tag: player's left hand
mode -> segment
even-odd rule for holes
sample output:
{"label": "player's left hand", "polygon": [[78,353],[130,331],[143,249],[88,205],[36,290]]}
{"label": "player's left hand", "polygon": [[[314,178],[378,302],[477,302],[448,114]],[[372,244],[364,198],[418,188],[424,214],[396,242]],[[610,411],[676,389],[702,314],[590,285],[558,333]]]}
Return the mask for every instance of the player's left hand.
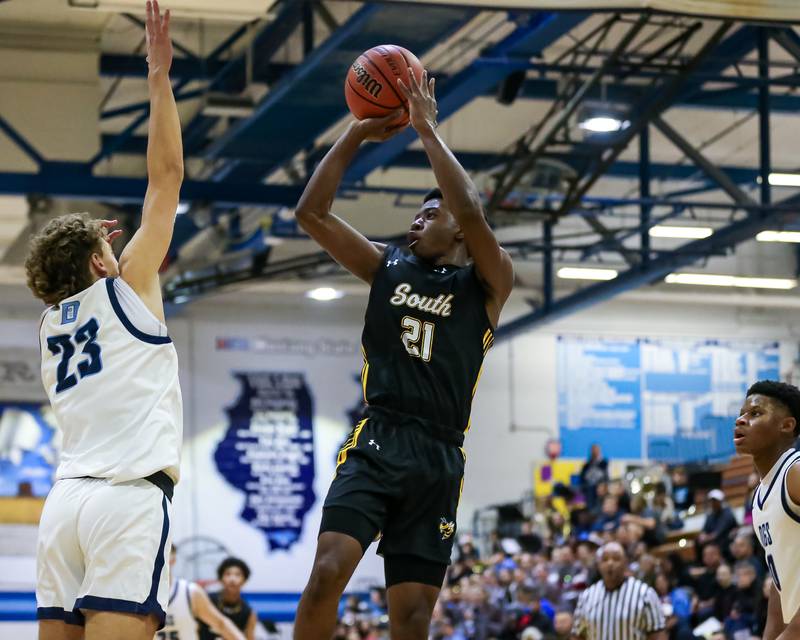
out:
{"label": "player's left hand", "polygon": [[157,0],[148,1],[146,5],[146,28],[147,60],[151,74],[161,71],[169,73],[173,58],[173,49],[169,33],[170,17],[169,9],[162,16],[159,5]]}
{"label": "player's left hand", "polygon": [[118,220],[114,219],[115,220],[100,220],[101,225],[106,232],[106,240],[111,243],[123,234],[123,230],[113,228],[118,224]]}
{"label": "player's left hand", "polygon": [[435,86],[435,78],[428,79],[428,73],[425,69],[419,82],[410,67],[409,70],[410,87],[405,84],[402,79],[398,79],[398,86],[408,102],[410,123],[418,133],[434,130],[438,125],[437,120],[438,110],[434,92]]}

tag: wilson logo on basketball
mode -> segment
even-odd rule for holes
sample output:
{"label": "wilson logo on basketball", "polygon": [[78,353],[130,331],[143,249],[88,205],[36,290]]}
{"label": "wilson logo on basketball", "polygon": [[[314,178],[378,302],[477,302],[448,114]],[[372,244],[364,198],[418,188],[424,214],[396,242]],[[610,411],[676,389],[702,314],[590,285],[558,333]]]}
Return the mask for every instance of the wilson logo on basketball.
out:
{"label": "wilson logo on basketball", "polygon": [[384,86],[372,76],[369,73],[358,61],[353,63],[352,68],[356,76],[357,83],[363,86],[366,91],[376,98],[378,98]]}

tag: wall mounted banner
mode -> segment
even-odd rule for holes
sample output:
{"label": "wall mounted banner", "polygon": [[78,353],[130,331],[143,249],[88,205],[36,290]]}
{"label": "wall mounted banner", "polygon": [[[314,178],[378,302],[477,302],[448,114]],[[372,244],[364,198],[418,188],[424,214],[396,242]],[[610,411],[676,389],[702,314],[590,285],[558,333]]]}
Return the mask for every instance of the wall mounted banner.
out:
{"label": "wall mounted banner", "polygon": [[599,442],[610,458],[676,461],[719,459],[733,454],[732,428],[747,389],[757,379],[780,379],[780,344],[776,342],[718,340],[714,339],[640,339],[569,336],[558,336],[557,368],[559,424],[565,457],[585,458],[592,443]]}
{"label": "wall mounted banner", "polygon": [[216,448],[214,459],[218,470],[227,481],[246,496],[241,518],[265,533],[269,549],[288,550],[300,537],[305,517],[315,500],[313,485],[315,479],[313,420],[313,402],[303,373],[287,372],[238,372],[233,374],[241,386],[240,395],[232,406],[226,409],[228,425],[223,439]]}

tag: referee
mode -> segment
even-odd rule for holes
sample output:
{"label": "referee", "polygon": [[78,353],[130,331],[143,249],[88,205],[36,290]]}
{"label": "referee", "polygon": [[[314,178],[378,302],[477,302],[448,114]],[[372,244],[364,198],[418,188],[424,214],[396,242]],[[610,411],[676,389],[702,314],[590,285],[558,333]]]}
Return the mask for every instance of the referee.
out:
{"label": "referee", "polygon": [[626,575],[627,561],[625,551],[619,543],[609,542],[598,550],[598,568],[602,579],[584,591],[579,598],[575,613],[572,634],[573,640],[666,640],[665,622],[658,596],[654,590],[641,581]]}

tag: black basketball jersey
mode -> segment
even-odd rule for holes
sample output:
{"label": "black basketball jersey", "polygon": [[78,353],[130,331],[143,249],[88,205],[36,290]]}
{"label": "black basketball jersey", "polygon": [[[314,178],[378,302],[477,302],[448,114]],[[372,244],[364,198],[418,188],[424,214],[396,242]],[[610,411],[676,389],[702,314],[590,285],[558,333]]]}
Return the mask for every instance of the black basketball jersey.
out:
{"label": "black basketball jersey", "polygon": [[[220,612],[232,621],[237,628],[244,632],[251,614],[252,610],[248,603],[242,598],[235,605],[229,605],[223,602],[222,597],[222,592],[209,593],[209,598],[213,604]],[[222,638],[215,633],[203,622],[198,619],[199,635],[199,640],[217,640]]]}
{"label": "black basketball jersey", "polygon": [[486,296],[473,265],[462,267],[448,265],[434,266],[389,245],[372,283],[362,338],[364,362],[361,376],[365,400],[369,406],[401,412],[432,423],[440,430],[461,440],[469,425],[471,406],[485,355],[493,342],[493,332],[486,310]]}

